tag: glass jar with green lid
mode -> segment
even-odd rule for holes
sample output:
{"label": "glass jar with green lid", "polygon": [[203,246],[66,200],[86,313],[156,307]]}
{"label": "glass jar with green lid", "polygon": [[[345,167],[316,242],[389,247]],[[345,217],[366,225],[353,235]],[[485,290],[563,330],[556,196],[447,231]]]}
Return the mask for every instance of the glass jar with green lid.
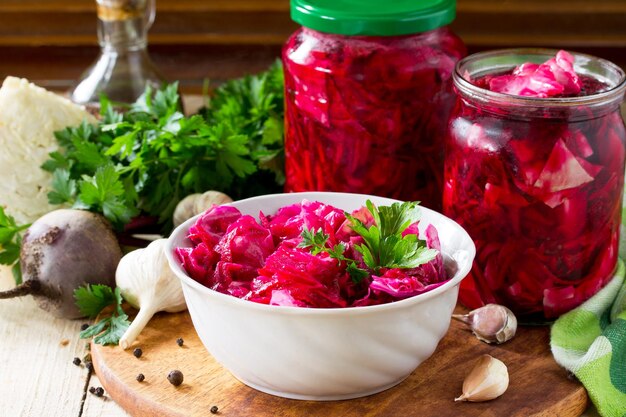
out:
{"label": "glass jar with green lid", "polygon": [[463,42],[446,27],[455,18],[456,0],[357,0],[291,0],[291,18],[303,26],[288,39],[283,51],[286,93],[286,191],[308,191],[315,190],[353,192],[386,196],[403,200],[418,200],[427,206],[438,210],[441,206],[441,190],[443,174],[443,138],[454,97],[451,80],[455,65],[466,53]]}

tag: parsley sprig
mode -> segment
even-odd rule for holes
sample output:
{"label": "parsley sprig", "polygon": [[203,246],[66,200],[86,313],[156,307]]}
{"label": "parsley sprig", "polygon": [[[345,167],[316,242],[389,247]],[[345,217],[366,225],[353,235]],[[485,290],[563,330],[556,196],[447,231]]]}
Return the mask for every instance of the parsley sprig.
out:
{"label": "parsley sprig", "polygon": [[341,242],[331,247],[328,242],[331,237],[321,230],[305,229],[301,233],[302,239],[298,247],[309,249],[313,256],[322,253],[327,253],[330,257],[346,264],[347,271],[356,284],[369,275],[371,271],[376,274],[380,273],[382,268],[390,268],[411,269],[431,261],[438,254],[437,250],[428,248],[425,241],[418,239],[417,235],[410,233],[404,236],[403,232],[412,224],[420,220],[420,215],[418,203],[412,202],[394,203],[390,206],[377,207],[369,199],[365,206],[374,219],[374,224],[368,227],[360,220],[348,213],[345,213],[352,229],[363,238],[364,243],[355,246],[356,250],[363,256],[363,262],[369,270],[359,267],[358,261],[345,257],[346,245]]}
{"label": "parsley sprig", "polygon": [[93,337],[94,343],[105,345],[116,345],[130,325],[128,318],[122,307],[123,300],[118,287],[114,290],[107,286],[98,284],[99,285],[86,285],[75,290],[74,297],[81,313],[92,319],[97,317],[104,309],[112,305],[115,306],[110,316],[103,318],[80,333],[80,337],[84,339]]}
{"label": "parsley sprig", "polygon": [[5,213],[4,208],[0,206],[0,264],[5,265],[12,266],[12,271],[16,284],[19,285],[22,281],[22,277],[19,260],[20,256],[20,251],[22,240],[22,232],[27,229],[31,225],[18,225],[13,217]]}
{"label": "parsley sprig", "polygon": [[283,93],[282,68],[277,63],[265,73],[231,81],[216,89],[208,105],[200,114],[185,118],[181,111],[177,83],[171,84],[160,90],[155,91],[148,87],[142,96],[122,114],[105,96],[101,100],[101,120],[95,125],[84,123],[55,133],[62,150],[50,154],[50,159],[41,167],[53,174],[51,192],[47,195],[51,204],[67,204],[101,213],[117,227],[122,228],[133,217],[141,213],[157,216],[166,233],[171,227],[171,217],[177,203],[187,195],[212,189],[225,192],[235,199],[279,191],[284,182],[283,165]]}
{"label": "parsley sprig", "polygon": [[313,255],[317,255],[321,253],[327,253],[330,258],[336,259],[341,263],[346,262],[346,270],[355,284],[360,282],[369,275],[368,271],[358,267],[357,262],[344,256],[346,246],[341,242],[331,247],[329,246],[328,241],[330,236],[319,229],[315,231],[312,229],[304,229],[301,233],[303,240],[299,243],[298,247],[307,249],[308,248]]}
{"label": "parsley sprig", "polygon": [[434,259],[439,251],[427,248],[425,241],[418,239],[417,235],[412,233],[402,236],[403,232],[412,224],[420,220],[420,213],[418,203],[414,202],[394,203],[390,206],[376,207],[369,199],[366,203],[367,209],[374,218],[374,224],[368,228],[358,219],[346,212],[346,217],[350,220],[352,229],[364,238],[364,243],[354,247],[362,254],[364,263],[377,274],[381,268],[393,268],[408,269],[415,268]]}

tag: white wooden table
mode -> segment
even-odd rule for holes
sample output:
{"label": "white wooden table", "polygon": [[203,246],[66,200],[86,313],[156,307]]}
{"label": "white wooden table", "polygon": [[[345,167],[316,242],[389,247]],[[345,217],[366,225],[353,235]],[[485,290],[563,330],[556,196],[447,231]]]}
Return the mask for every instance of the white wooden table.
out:
{"label": "white wooden table", "polygon": [[[106,396],[99,398],[87,391],[90,386],[100,387],[97,376],[87,371],[83,364],[76,366],[72,363],[74,357],[82,358],[87,354],[86,341],[79,339],[78,335],[83,321],[55,319],[39,308],[32,297],[28,296],[18,299],[0,300],[0,415],[10,417],[26,416],[39,417],[125,417],[129,416],[116,403]],[[0,266],[0,290],[10,289],[14,285],[12,275],[6,267]]]}

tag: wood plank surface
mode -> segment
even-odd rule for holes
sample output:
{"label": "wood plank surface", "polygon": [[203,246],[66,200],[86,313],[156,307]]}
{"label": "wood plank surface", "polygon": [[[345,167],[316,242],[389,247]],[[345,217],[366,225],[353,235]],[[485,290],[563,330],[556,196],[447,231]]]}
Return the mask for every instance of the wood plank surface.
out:
{"label": "wood plank surface", "polygon": [[[345,401],[323,402],[288,400],[259,392],[237,381],[207,353],[197,336],[187,313],[157,315],[143,332],[133,347],[141,347],[144,353],[140,359],[134,357],[131,349],[124,351],[118,347],[92,345],[92,355],[96,371],[109,395],[133,416],[205,416],[212,406],[218,406],[222,416],[281,416],[290,417],[316,415],[354,417],[397,416],[444,417],[449,416],[570,417],[581,416],[587,405],[587,393],[579,383],[567,377],[567,372],[554,362],[549,349],[548,327],[527,327],[519,329],[518,335],[509,343],[499,346],[491,346],[480,342],[455,321],[433,356],[424,363],[405,381],[390,390],[364,398]],[[482,403],[455,403],[452,399],[460,394],[462,382],[478,357],[486,352],[507,363],[511,379],[508,391],[498,400]],[[179,387],[172,386],[165,378],[172,369],[182,370],[186,381]],[[135,379],[138,373],[143,373],[147,379],[141,383]],[[185,342],[182,348],[174,342],[180,336]]]}
{"label": "wood plank surface", "polygon": [[[251,11],[258,10],[289,11],[289,0],[206,0],[202,1],[194,0],[158,0],[157,4],[158,10],[165,11],[194,11],[192,12],[204,11],[245,10]],[[96,8],[95,1],[75,0],[3,0],[0,4],[0,11],[61,11],[73,13],[86,11],[95,12]]]}
{"label": "wood plank surface", "polygon": [[[626,34],[623,24],[626,19],[626,2],[619,0],[549,0],[458,0],[457,18],[451,26],[471,47],[482,47],[494,45],[505,46],[613,47],[626,48]],[[268,44],[281,45],[297,25],[289,19],[289,0],[215,0],[205,1],[183,0],[158,0],[157,5],[157,18],[150,35],[150,42],[154,45],[193,44],[219,44],[228,45],[251,44],[264,45]],[[96,45],[95,21],[95,2],[91,0],[3,0],[0,4],[0,46],[34,46],[38,45],[63,46]]]}
{"label": "wood plank surface", "polygon": [[[82,413],[80,417],[129,417],[129,414],[118,404],[111,398],[109,393],[105,392],[104,397],[98,397],[86,391],[84,406]],[[88,384],[89,387],[101,387],[102,385],[94,372],[91,377]]]}
{"label": "wood plank surface", "polygon": [[[52,318],[49,314],[38,308],[31,296],[18,299],[0,300],[0,416],[35,416],[58,417],[79,416],[87,374],[87,370],[82,365],[78,367],[72,364],[73,357],[84,357],[86,342],[77,338],[81,322]],[[5,290],[14,286],[13,278],[7,267],[0,265],[0,289]]]}
{"label": "wood plank surface", "polygon": [[[548,2],[544,0],[458,0],[458,10],[462,12],[469,10],[482,10],[497,11],[514,10],[518,11],[537,10],[542,10],[547,12],[562,11],[585,14],[591,12],[597,12],[621,10],[626,10],[626,3],[622,0],[604,0],[591,2],[587,0],[552,0]],[[177,10],[196,11],[219,10],[268,10],[287,11],[289,7],[289,0],[207,0],[203,1],[191,0],[158,0],[158,10]],[[90,11],[95,10],[95,3],[91,1],[79,0],[3,0],[0,4],[0,11],[18,11],[23,10],[42,11],[50,11],[61,10],[69,12]]]}

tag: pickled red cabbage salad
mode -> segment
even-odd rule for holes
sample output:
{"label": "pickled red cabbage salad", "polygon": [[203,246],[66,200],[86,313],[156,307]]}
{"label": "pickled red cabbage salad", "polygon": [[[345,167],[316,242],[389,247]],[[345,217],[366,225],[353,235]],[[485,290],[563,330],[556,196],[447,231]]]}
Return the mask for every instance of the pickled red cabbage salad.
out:
{"label": "pickled red cabbage salad", "polygon": [[[577,306],[600,290],[608,282],[616,265],[624,171],[625,135],[619,110],[598,115],[594,109],[579,109],[589,113],[589,118],[577,121],[536,117],[530,120],[509,118],[499,109],[465,106],[459,101],[452,117],[448,139],[444,195],[444,213],[459,222],[468,232],[477,245],[477,256],[470,276],[461,284],[460,301],[471,308],[493,302],[506,304],[518,315],[554,318]],[[561,50],[555,57],[542,64],[529,63],[521,65],[508,73],[489,75],[471,81],[476,85],[492,91],[527,97],[550,98],[585,96],[606,90],[608,86],[595,78],[574,72],[574,57]]]}
{"label": "pickled red cabbage salad", "polygon": [[443,179],[443,144],[441,134],[445,129],[454,101],[452,81],[455,64],[467,54],[463,42],[446,27],[415,35],[371,37],[332,35],[304,28],[299,30],[288,40],[283,52],[286,94],[286,126],[285,147],[286,191],[341,191],[384,196],[400,200],[419,200],[427,207],[440,211]]}
{"label": "pickled red cabbage salad", "polygon": [[[592,77],[580,76],[574,71],[574,57],[566,51],[561,50],[552,58],[542,64],[530,63],[525,63],[517,67],[507,74],[497,75],[488,75],[475,81],[475,85],[497,92],[513,95],[542,98],[571,97],[592,93],[606,86]],[[587,92],[582,90],[593,90]]]}
{"label": "pickled red cabbage salad", "polygon": [[300,203],[281,207],[273,216],[260,213],[258,222],[252,215],[243,215],[237,208],[230,206],[214,206],[204,213],[188,231],[188,239],[194,244],[192,248],[176,247],[176,253],[184,269],[191,278],[215,291],[258,303],[281,306],[324,308],[335,308],[377,305],[403,299],[424,293],[440,286],[448,280],[443,261],[437,230],[432,224],[425,227],[423,239],[419,237],[419,206],[415,203],[395,203],[390,206],[375,207],[369,200],[366,206],[350,214],[330,205],[315,201],[304,200]]}

